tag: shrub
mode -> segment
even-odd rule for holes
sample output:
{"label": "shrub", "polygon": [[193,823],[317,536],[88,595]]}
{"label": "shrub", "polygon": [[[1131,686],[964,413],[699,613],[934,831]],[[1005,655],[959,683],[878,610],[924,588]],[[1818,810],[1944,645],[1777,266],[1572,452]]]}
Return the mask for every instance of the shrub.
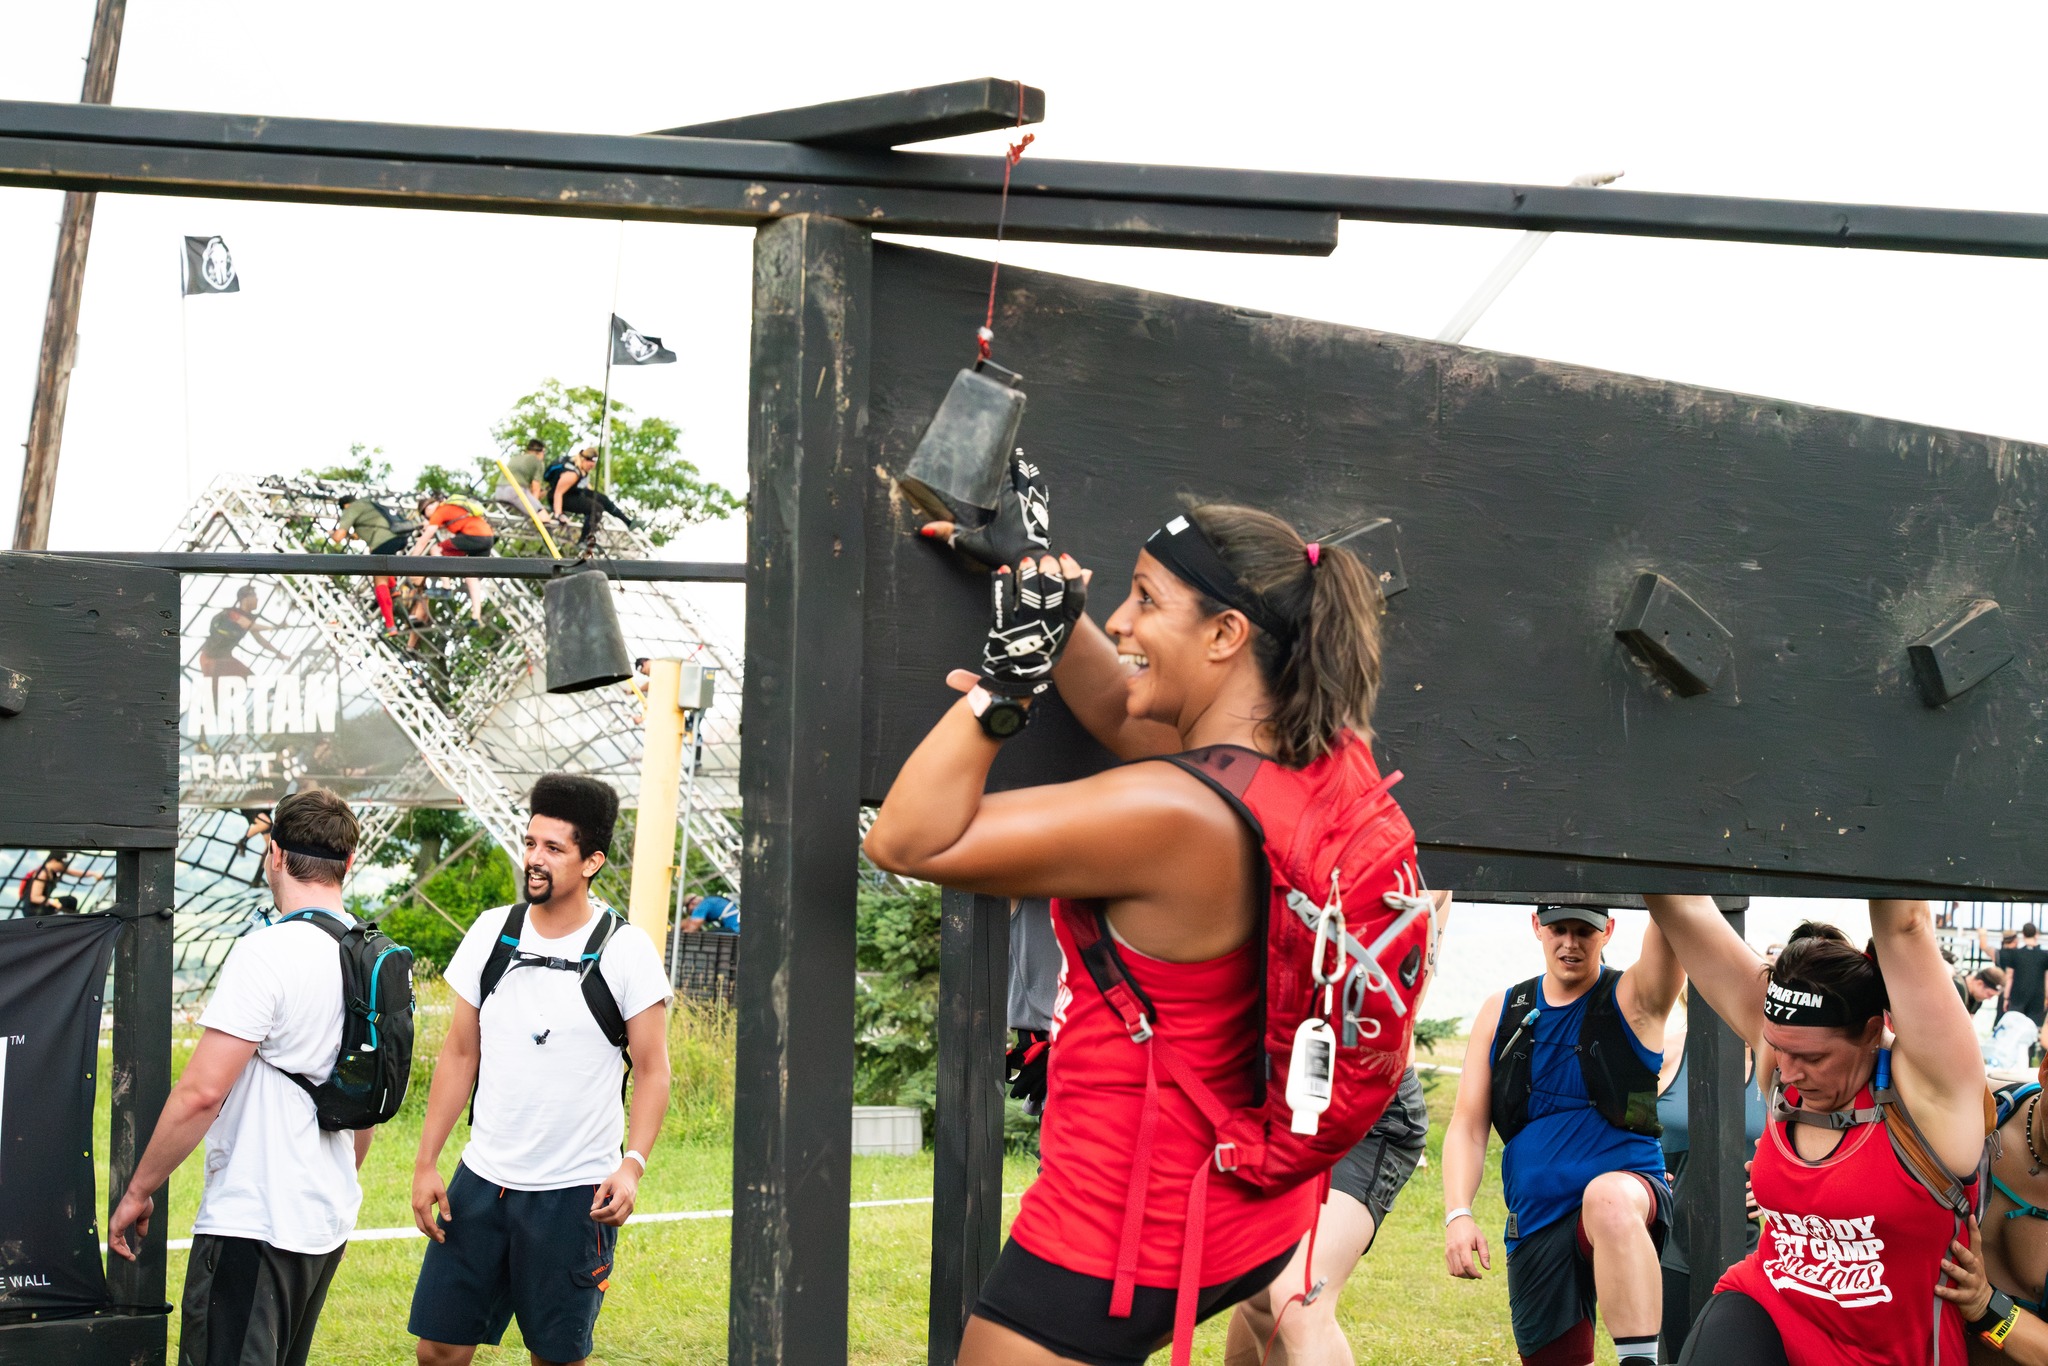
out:
{"label": "shrub", "polygon": [[916,1106],[923,1111],[928,1133],[935,1100],[940,898],[938,887],[918,884],[907,888],[863,886],[859,893],[857,920],[856,1064],[855,1099],[860,1104]]}

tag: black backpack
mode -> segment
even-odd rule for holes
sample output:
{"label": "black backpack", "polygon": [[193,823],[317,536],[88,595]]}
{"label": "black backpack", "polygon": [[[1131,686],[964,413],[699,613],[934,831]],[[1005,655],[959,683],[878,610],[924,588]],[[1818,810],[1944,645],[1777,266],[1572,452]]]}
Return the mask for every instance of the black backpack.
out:
{"label": "black backpack", "polygon": [[[623,920],[615,910],[605,909],[593,927],[578,960],[521,954],[519,949],[528,903],[519,903],[511,907],[481,971],[477,1007],[479,1012],[508,971],[519,965],[577,972],[583,1000],[606,1040],[623,1053],[626,1066],[620,1089],[623,1098],[632,1063],[628,1044],[626,1023],[602,972],[601,956],[611,937]],[[474,1126],[475,1094],[473,1087],[469,1120]]]}
{"label": "black backpack", "polygon": [[325,910],[303,910],[276,923],[304,921],[328,933],[338,945],[343,985],[344,1009],[341,1050],[329,1079],[316,1085],[300,1074],[285,1073],[313,1098],[322,1130],[363,1130],[391,1120],[402,1105],[410,1080],[414,1033],[413,953],[365,921],[350,927]]}

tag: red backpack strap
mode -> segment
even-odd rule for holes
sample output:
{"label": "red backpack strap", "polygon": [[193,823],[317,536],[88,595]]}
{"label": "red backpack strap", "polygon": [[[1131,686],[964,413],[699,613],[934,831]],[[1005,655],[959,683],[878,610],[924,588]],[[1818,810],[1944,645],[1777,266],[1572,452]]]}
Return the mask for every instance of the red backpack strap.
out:
{"label": "red backpack strap", "polygon": [[1156,1011],[1140,987],[1131,979],[1100,908],[1073,907],[1064,918],[1083,963],[1103,997],[1124,1024],[1134,1043],[1146,1050],[1146,1088],[1134,1145],[1109,1316],[1128,1319],[1132,1312],[1139,1245],[1141,1241],[1159,1111],[1157,1070],[1162,1064],[1177,1087],[1197,1105],[1217,1137],[1211,1161],[1199,1167],[1193,1179],[1183,1234],[1180,1282],[1177,1293],[1173,1363],[1186,1366],[1198,1300],[1209,1172],[1256,1165],[1264,1156],[1263,1131],[1226,1106],[1155,1029]]}

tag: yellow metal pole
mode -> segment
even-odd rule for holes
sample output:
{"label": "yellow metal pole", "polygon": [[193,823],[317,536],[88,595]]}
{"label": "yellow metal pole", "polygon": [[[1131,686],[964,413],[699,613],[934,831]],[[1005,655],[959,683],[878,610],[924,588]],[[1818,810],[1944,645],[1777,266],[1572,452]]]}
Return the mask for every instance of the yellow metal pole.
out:
{"label": "yellow metal pole", "polygon": [[661,946],[667,942],[670,891],[677,819],[677,799],[684,739],[684,714],[679,706],[681,660],[656,658],[651,660],[644,728],[644,748],[634,846],[629,919]]}

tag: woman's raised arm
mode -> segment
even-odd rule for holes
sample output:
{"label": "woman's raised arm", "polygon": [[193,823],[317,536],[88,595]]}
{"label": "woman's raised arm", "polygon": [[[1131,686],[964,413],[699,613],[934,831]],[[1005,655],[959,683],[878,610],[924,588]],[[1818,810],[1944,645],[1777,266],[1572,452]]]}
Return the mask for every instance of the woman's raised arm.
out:
{"label": "woman's raised arm", "polygon": [[1715,1013],[1756,1050],[1762,1041],[1765,966],[1762,959],[1734,930],[1710,896],[1647,895],[1645,899],[1656,926],[1677,957],[1678,963]]}
{"label": "woman's raised arm", "polygon": [[1926,901],[1873,900],[1869,903],[1874,945],[1896,1035],[1893,1047],[1894,1068],[1905,1101],[1936,1151],[1953,1172],[1968,1173],[1977,1163],[1985,1134],[1985,1070],[1976,1035],[1936,941],[1930,907]]}

